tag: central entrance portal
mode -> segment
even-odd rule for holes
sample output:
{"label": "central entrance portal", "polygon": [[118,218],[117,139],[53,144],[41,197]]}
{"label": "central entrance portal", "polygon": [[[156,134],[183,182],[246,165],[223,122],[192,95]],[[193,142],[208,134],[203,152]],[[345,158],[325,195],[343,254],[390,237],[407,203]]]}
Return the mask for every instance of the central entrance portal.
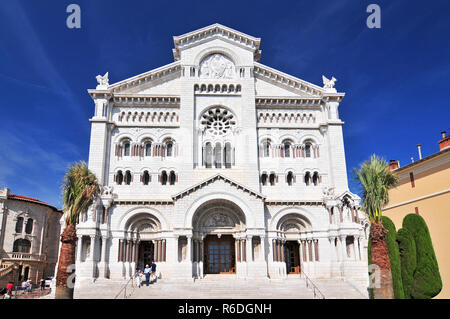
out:
{"label": "central entrance portal", "polygon": [[299,253],[299,243],[295,241],[287,241],[285,244],[285,260],[288,274],[300,274],[301,271]]}
{"label": "central entrance portal", "polygon": [[219,238],[214,235],[209,235],[205,237],[204,246],[204,257],[205,263],[204,274],[231,274],[235,273],[235,249],[234,240],[231,235],[224,235]]}
{"label": "central entrance portal", "polygon": [[141,241],[139,245],[139,249],[138,268],[142,270],[144,270],[146,264],[150,265],[152,260],[154,260],[154,244],[150,241]]}

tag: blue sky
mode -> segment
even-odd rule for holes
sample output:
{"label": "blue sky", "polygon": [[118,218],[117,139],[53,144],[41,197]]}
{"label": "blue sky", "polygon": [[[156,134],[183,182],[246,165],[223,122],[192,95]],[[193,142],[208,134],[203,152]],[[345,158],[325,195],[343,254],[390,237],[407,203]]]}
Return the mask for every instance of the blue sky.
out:
{"label": "blue sky", "polygon": [[[88,159],[90,128],[88,119],[92,116],[94,105],[86,90],[96,86],[95,76],[110,71],[110,84],[172,62],[173,35],[179,35],[217,22],[261,39],[262,58],[261,63],[321,86],[321,74],[338,78],[336,89],[347,93],[340,107],[340,115],[344,122],[344,138],[351,191],[359,192],[350,170],[374,153],[408,164],[411,156],[418,158],[416,144],[421,142],[423,155],[427,156],[438,150],[437,142],[442,130],[450,131],[450,40],[450,0],[416,1],[343,0],[287,1],[197,1],[39,0],[9,0],[0,2],[0,120],[0,186],[8,186],[12,193],[35,197],[61,208],[60,187],[64,172],[70,162]],[[81,6],[81,29],[67,29],[65,22],[67,17],[66,8],[71,2]],[[371,2],[381,6],[381,29],[368,29],[366,8]]]}

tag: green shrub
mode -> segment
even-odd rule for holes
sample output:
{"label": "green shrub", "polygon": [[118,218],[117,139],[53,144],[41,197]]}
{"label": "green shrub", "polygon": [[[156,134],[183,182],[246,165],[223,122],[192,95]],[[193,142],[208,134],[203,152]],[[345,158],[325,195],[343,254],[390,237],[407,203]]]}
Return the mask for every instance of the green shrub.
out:
{"label": "green shrub", "polygon": [[385,216],[382,216],[382,221],[383,225],[387,232],[385,239],[388,251],[391,268],[394,295],[395,299],[405,299],[402,281],[402,276],[399,249],[396,239],[396,231],[395,226],[391,219]]}
{"label": "green shrub", "polygon": [[413,279],[411,290],[411,297],[417,299],[429,299],[439,294],[442,288],[442,282],[437,261],[428,228],[425,221],[420,215],[414,214],[408,214],[403,221],[403,227],[410,231],[415,241],[416,247],[417,264]]}
{"label": "green shrub", "polygon": [[417,264],[416,259],[416,247],[414,239],[411,233],[405,228],[398,229],[397,236],[396,236],[399,249],[401,265],[401,270],[404,295],[406,299],[411,299],[411,289]]}

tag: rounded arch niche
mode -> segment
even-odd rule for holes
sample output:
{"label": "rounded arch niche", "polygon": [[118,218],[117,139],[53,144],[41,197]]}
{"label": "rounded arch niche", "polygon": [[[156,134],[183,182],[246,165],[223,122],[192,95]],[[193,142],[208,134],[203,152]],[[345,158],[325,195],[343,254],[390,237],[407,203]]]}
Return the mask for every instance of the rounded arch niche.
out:
{"label": "rounded arch niche", "polygon": [[193,231],[200,236],[210,234],[216,234],[220,235],[225,234],[234,234],[246,231],[246,222],[244,213],[239,206],[230,201],[221,199],[217,199],[206,202],[199,206],[194,214],[192,222]]}
{"label": "rounded arch niche", "polygon": [[282,217],[278,222],[276,227],[277,231],[281,234],[287,239],[298,239],[299,235],[308,231],[311,231],[312,226],[309,220],[304,216],[300,214],[296,213],[289,213]]}
{"label": "rounded arch niche", "polygon": [[141,212],[134,215],[126,222],[125,227],[125,231],[129,233],[135,235],[136,239],[143,240],[149,240],[156,239],[159,235],[162,228],[161,223],[157,217],[149,213],[145,212]]}
{"label": "rounded arch niche", "polygon": [[225,79],[230,79],[235,77],[236,70],[234,62],[226,55],[217,52],[208,55],[201,60],[199,67],[200,72],[199,74],[200,78]]}

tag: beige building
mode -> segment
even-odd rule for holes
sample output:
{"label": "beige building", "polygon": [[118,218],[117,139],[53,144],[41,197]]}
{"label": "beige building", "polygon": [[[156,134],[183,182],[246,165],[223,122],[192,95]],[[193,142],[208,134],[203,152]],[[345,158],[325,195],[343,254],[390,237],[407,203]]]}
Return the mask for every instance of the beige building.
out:
{"label": "beige building", "polygon": [[[442,138],[439,142],[440,150],[432,155],[422,158],[401,168],[398,161],[391,160],[389,165],[391,169],[399,179],[399,185],[395,188],[390,190],[389,195],[390,200],[388,205],[384,210],[384,214],[393,220],[397,229],[401,228],[403,218],[408,214],[413,213],[420,214],[425,220],[429,228],[443,283],[443,288],[437,298],[450,298],[450,188],[450,136],[446,136],[445,132],[442,132]],[[421,157],[419,144],[419,157]]]}
{"label": "beige building", "polygon": [[4,283],[10,281],[17,283],[30,278],[35,285],[43,278],[53,276],[58,256],[58,248],[60,232],[60,220],[62,216],[62,211],[48,204],[33,198],[12,194],[10,194],[8,188],[0,189],[0,284],[4,287]]}

